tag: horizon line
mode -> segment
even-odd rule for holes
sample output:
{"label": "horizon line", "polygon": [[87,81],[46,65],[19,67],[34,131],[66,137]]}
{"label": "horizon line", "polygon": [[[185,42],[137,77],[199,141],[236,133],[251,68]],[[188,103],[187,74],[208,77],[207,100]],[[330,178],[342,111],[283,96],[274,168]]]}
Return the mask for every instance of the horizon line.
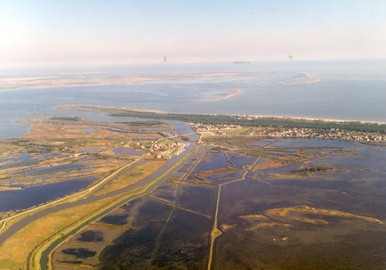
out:
{"label": "horizon line", "polygon": [[13,69],[19,69],[27,68],[25,69],[36,68],[61,68],[80,67],[84,66],[93,67],[103,67],[126,66],[145,66],[158,65],[162,66],[175,65],[188,65],[211,64],[239,64],[238,61],[242,64],[271,63],[309,62],[332,62],[355,61],[381,61],[379,62],[386,61],[386,57],[378,58],[339,58],[317,59],[282,59],[260,60],[238,59],[226,61],[177,61],[173,62],[168,61],[167,63],[163,62],[163,56],[162,61],[136,62],[125,62],[119,63],[96,61],[95,62],[89,61],[75,61],[71,63],[65,62],[46,62],[42,63],[36,62],[21,63],[9,64],[3,64],[0,70]]}

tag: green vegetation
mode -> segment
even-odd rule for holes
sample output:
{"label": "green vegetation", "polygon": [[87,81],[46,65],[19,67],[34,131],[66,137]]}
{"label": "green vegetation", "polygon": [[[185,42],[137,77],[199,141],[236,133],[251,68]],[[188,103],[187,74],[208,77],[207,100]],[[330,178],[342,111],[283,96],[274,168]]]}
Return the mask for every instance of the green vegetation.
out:
{"label": "green vegetation", "polygon": [[92,251],[88,250],[90,249],[80,248],[69,248],[71,249],[66,249],[62,251],[65,254],[73,255],[77,257],[78,258],[86,258],[91,257],[96,255],[96,252]]}
{"label": "green vegetation", "polygon": [[323,167],[312,167],[308,168],[304,168],[290,171],[290,173],[310,173],[321,172],[325,172],[333,170],[333,168]]}
{"label": "green vegetation", "polygon": [[165,124],[163,122],[159,121],[153,121],[149,120],[151,121],[140,121],[126,122],[122,122],[129,125],[130,126],[153,126]]}
{"label": "green vegetation", "polygon": [[82,119],[79,117],[74,117],[63,116],[59,117],[52,117],[49,119],[56,121],[79,121]]}
{"label": "green vegetation", "polygon": [[386,124],[368,123],[348,121],[344,122],[338,122],[319,120],[293,119],[293,118],[265,117],[250,118],[232,115],[219,115],[197,114],[160,113],[156,112],[151,112],[109,108],[96,108],[92,107],[92,109],[99,109],[108,113],[112,116],[123,117],[134,117],[156,119],[175,120],[195,123],[212,124],[222,124],[231,125],[250,126],[273,127],[296,128],[309,128],[323,130],[327,130],[336,129],[352,131],[373,132],[378,132],[386,135]]}

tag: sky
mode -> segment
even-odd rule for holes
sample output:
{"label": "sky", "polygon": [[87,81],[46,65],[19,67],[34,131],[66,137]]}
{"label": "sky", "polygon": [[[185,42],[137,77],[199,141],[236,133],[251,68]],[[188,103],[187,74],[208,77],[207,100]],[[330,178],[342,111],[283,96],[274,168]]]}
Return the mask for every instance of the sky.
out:
{"label": "sky", "polygon": [[123,64],[162,63],[165,55],[169,63],[192,63],[209,62],[289,60],[289,55],[295,60],[364,59],[386,59],[386,0],[216,0],[80,0],[0,0],[0,65],[5,66]]}

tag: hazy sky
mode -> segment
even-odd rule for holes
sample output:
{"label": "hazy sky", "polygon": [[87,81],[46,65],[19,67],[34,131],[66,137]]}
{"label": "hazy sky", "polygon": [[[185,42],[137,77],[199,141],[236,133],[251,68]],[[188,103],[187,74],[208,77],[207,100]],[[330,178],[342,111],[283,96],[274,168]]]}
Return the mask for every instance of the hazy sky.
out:
{"label": "hazy sky", "polygon": [[106,0],[102,1],[94,0],[0,0],[0,65],[69,64],[102,64],[161,63],[165,54],[170,62],[219,62],[241,60],[257,61],[268,60],[287,60],[290,54],[296,60],[311,59],[386,58],[386,0],[199,0]]}

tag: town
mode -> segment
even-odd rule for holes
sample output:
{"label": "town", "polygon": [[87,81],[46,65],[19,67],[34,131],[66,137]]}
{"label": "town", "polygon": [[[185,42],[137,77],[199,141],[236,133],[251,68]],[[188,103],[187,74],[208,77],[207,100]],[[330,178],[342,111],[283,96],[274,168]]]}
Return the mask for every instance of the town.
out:
{"label": "town", "polygon": [[237,135],[242,136],[269,137],[267,138],[314,138],[334,140],[351,141],[370,143],[386,143],[386,135],[378,132],[373,132],[351,131],[337,128],[325,129],[301,128],[270,127],[244,127],[240,125],[214,124],[195,123],[191,125],[194,130],[204,136],[206,135],[217,136],[233,136]]}

